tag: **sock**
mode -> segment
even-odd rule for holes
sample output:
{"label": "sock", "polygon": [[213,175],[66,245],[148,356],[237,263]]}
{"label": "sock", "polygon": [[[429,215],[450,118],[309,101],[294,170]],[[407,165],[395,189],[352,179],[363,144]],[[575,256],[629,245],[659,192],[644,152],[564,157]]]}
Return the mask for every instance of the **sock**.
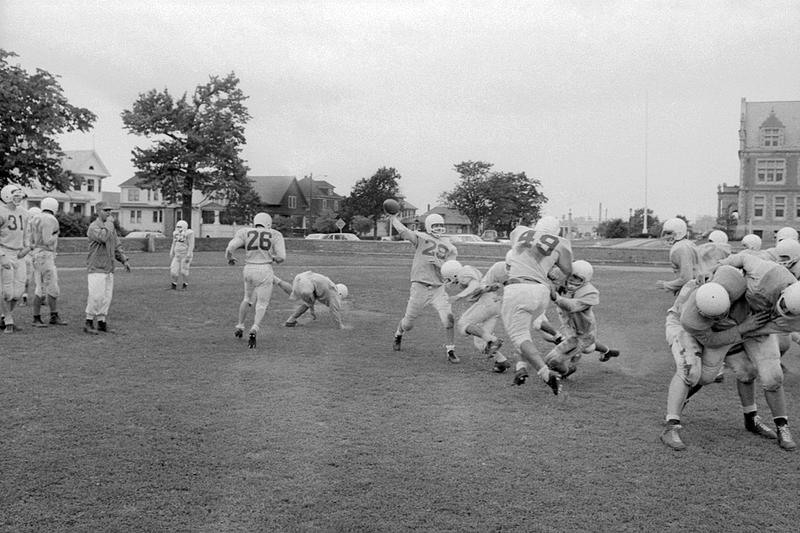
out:
{"label": "sock", "polygon": [[550,377],[550,368],[545,365],[537,371],[537,375],[545,382],[549,381]]}
{"label": "sock", "polygon": [[667,419],[666,420],[666,424],[669,425],[680,425],[680,419],[673,418],[669,418]]}
{"label": "sock", "polygon": [[774,420],[776,427],[781,427],[783,426],[788,425],[788,421],[787,417],[775,417]]}
{"label": "sock", "polygon": [[521,361],[516,363],[515,370],[518,371],[522,369],[526,369],[527,367],[527,366],[523,361],[522,363]]}
{"label": "sock", "polygon": [[495,355],[495,362],[500,363],[507,361],[507,358],[499,352],[498,351]]}
{"label": "sock", "polygon": [[756,411],[752,411],[744,413],[745,427],[750,427],[754,426],[757,413]]}

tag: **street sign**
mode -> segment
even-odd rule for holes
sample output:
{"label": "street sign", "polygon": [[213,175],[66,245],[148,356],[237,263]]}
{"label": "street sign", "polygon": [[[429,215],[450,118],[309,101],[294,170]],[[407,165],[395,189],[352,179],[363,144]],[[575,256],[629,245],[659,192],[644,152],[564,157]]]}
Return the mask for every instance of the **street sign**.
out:
{"label": "street sign", "polygon": [[336,220],[335,225],[339,230],[341,233],[341,230],[345,227],[346,223],[340,218]]}

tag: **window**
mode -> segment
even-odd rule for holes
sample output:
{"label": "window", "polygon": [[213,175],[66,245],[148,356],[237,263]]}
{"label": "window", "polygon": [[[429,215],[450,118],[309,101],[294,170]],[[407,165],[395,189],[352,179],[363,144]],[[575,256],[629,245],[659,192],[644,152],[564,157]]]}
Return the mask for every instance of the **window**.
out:
{"label": "window", "polygon": [[761,132],[762,146],[767,147],[775,147],[783,145],[783,130],[780,128],[762,128]]}
{"label": "window", "polygon": [[232,215],[227,212],[229,211],[221,211],[219,215],[220,224],[229,225],[234,224],[235,220]]}
{"label": "window", "polygon": [[203,210],[202,213],[202,222],[205,224],[213,224],[215,221],[215,211],[207,210]]}
{"label": "window", "polygon": [[152,212],[153,218],[152,216],[154,224],[155,223],[159,223],[163,222],[163,211],[159,210],[155,210]]}
{"label": "window", "polygon": [[800,196],[796,196],[795,199],[795,217],[796,219],[800,219]]}
{"label": "window", "polygon": [[89,178],[86,180],[87,190],[89,192],[94,192],[95,179]]}
{"label": "window", "polygon": [[784,183],[785,169],[785,159],[758,159],[756,162],[756,182],[769,184],[776,183]]}
{"label": "window", "polygon": [[131,188],[132,189],[128,189],[128,201],[139,201],[139,189]]}
{"label": "window", "polygon": [[288,203],[288,208],[293,209],[297,208],[297,197],[292,195],[291,195],[287,197]]}
{"label": "window", "polygon": [[328,208],[328,200],[326,199],[322,199],[322,209],[325,210]]}
{"label": "window", "polygon": [[333,208],[331,208],[335,211],[338,211],[339,207],[338,206],[339,203],[338,200],[333,200]]}
{"label": "window", "polygon": [[776,196],[774,199],[774,219],[784,219],[786,215],[786,196]]}
{"label": "window", "polygon": [[155,201],[159,201],[159,192],[158,190],[154,190],[153,193],[153,200]]}
{"label": "window", "polygon": [[764,218],[765,202],[765,196],[754,196],[753,201],[754,202],[753,209],[753,218]]}
{"label": "window", "polygon": [[73,177],[71,181],[71,186],[74,191],[80,191],[83,179],[80,177]]}

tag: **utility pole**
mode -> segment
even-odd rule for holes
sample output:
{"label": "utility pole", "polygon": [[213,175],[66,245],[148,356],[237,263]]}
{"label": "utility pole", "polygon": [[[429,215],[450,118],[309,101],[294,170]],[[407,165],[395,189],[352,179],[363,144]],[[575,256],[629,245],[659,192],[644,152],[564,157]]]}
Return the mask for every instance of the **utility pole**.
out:
{"label": "utility pole", "polygon": [[646,90],[645,109],[645,139],[644,162],[644,202],[643,225],[643,234],[648,235],[648,204],[647,200],[648,184],[648,99],[648,93]]}

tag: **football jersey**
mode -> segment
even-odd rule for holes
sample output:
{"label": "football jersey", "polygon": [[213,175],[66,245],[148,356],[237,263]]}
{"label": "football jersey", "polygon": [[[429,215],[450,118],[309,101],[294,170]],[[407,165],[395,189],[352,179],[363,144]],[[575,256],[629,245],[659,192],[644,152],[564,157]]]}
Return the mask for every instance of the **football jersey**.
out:
{"label": "football jersey", "polygon": [[476,267],[468,265],[464,265],[456,274],[456,278],[457,282],[462,288],[466,288],[472,281],[476,281],[480,282],[482,278],[480,271]]}
{"label": "football jersey", "polygon": [[441,265],[446,261],[455,259],[457,255],[457,248],[446,238],[441,238],[425,232],[411,231],[412,241],[415,245],[415,252],[412,264],[410,278],[411,282],[419,282],[434,286],[439,286],[443,284],[443,280],[441,276]]}
{"label": "football jersey", "polygon": [[173,250],[176,255],[186,255],[194,250],[194,238],[195,238],[193,230],[189,229],[183,230],[179,229],[175,229],[173,233]]}
{"label": "football jersey", "polygon": [[697,272],[709,272],[717,265],[719,261],[731,255],[731,246],[727,243],[708,242],[696,247],[698,260]]}
{"label": "football jersey", "polygon": [[238,230],[233,238],[228,245],[228,251],[231,252],[239,248],[245,248],[245,263],[250,264],[268,264],[273,263],[273,257],[279,258],[284,261],[286,257],[284,238],[281,233],[273,229],[266,229],[262,227],[254,228],[246,227]]}
{"label": "football jersey", "polygon": [[483,277],[481,281],[484,286],[489,286],[493,284],[502,285],[508,278],[508,268],[505,261],[499,261],[492,265]]}
{"label": "football jersey", "polygon": [[705,347],[710,348],[715,348],[739,343],[743,340],[736,327],[746,319],[749,313],[748,305],[744,297],[732,303],[728,314],[722,318],[709,318],[702,315],[699,310],[696,301],[697,290],[689,293],[682,307],[680,319],[681,325],[685,331]]}
{"label": "football jersey", "polygon": [[337,294],[336,286],[330,278],[321,274],[310,271],[306,271],[296,275],[293,285],[299,294],[294,295],[305,301],[312,301],[316,299],[327,305],[331,300],[332,295]]}
{"label": "football jersey", "polygon": [[541,232],[537,232],[532,228],[524,226],[519,226],[511,232],[511,253],[509,257],[509,279],[517,279],[537,282],[543,284],[548,284],[548,273],[552,267],[557,266],[563,271],[571,272],[572,256],[571,246],[568,240],[557,236]]}
{"label": "football jersey", "polygon": [[755,312],[772,310],[782,291],[797,280],[788,269],[776,263],[762,259],[754,255],[737,253],[724,260],[719,264],[727,264],[743,270],[747,286],[745,296],[750,307]]}
{"label": "football jersey", "polygon": [[55,252],[56,251],[58,236],[60,229],[59,223],[56,217],[48,212],[44,212],[39,215],[31,218],[29,225],[31,232],[31,245],[33,248]]}
{"label": "football jersey", "polygon": [[22,208],[11,205],[0,203],[0,246],[13,250],[20,250],[29,245],[30,238],[28,225],[29,213]]}
{"label": "football jersey", "polygon": [[557,311],[562,323],[569,325],[577,335],[596,334],[597,329],[595,316],[592,308],[599,304],[599,292],[596,287],[590,283],[586,283],[574,291],[566,290],[566,292],[556,300]]}
{"label": "football jersey", "polygon": [[698,255],[696,245],[692,242],[686,239],[681,239],[673,244],[670,249],[669,256],[669,260],[673,270],[677,275],[676,279],[665,282],[665,286],[670,289],[676,294],[680,291],[683,285],[697,274]]}

